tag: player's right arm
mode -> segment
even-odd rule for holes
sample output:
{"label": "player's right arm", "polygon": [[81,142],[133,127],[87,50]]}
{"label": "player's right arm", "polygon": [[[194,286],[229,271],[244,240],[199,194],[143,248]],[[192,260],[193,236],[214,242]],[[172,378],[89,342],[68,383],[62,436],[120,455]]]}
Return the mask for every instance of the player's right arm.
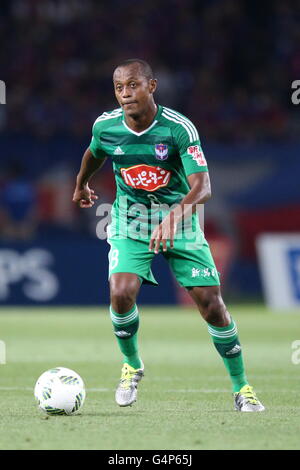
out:
{"label": "player's right arm", "polygon": [[87,149],[82,157],[81,167],[76,179],[76,185],[75,190],[73,196],[73,202],[77,203],[81,208],[88,208],[94,206],[94,200],[99,198],[94,194],[94,190],[89,187],[88,183],[93,174],[102,167],[106,159],[106,158],[98,159],[100,158],[95,158],[89,147]]}
{"label": "player's right arm", "polygon": [[91,145],[86,150],[83,156],[80,170],[77,176],[75,190],[73,196],[73,202],[77,203],[82,208],[88,208],[93,206],[95,200],[99,198],[94,194],[94,190],[89,187],[89,181],[96,171],[102,167],[107,158],[101,146],[100,139],[100,127],[97,123],[97,119],[93,125]]}

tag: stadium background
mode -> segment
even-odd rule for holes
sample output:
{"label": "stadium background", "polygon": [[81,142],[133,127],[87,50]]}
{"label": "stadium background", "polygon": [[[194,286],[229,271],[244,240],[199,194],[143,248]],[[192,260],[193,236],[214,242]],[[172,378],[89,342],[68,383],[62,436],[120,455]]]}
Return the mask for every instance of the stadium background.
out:
{"label": "stadium background", "polygon": [[[79,210],[71,202],[75,179],[83,152],[89,143],[92,123],[101,112],[117,107],[113,94],[111,75],[118,62],[131,57],[142,57],[152,65],[159,84],[155,100],[186,115],[197,125],[209,166],[214,196],[205,206],[205,232],[215,254],[218,267],[223,273],[223,292],[226,300],[237,301],[261,300],[263,294],[255,247],[256,236],[265,232],[300,232],[299,137],[300,124],[299,107],[291,104],[291,82],[300,77],[300,58],[299,1],[252,2],[227,0],[194,1],[190,0],[110,1],[110,8],[102,1],[11,0],[1,2],[0,33],[0,79],[6,83],[7,103],[0,106],[0,250],[0,301],[2,305],[17,304],[49,305],[54,304],[108,304],[107,265],[108,244],[96,238],[97,209]],[[166,264],[158,257],[154,264],[154,271],[160,283],[159,288],[143,287],[140,296],[140,303],[170,304],[185,300],[182,291],[177,288]],[[104,169],[92,180],[101,202],[112,202],[115,189],[111,167],[108,161]]]}
{"label": "stadium background", "polygon": [[[235,449],[299,449],[300,421],[299,365],[300,361],[299,314],[286,307],[276,311],[263,305],[263,291],[255,243],[259,234],[269,232],[300,233],[299,138],[299,106],[291,104],[292,82],[300,78],[300,0],[247,1],[243,0],[109,0],[1,0],[0,5],[0,80],[6,83],[6,103],[0,106],[0,449],[126,449],[133,455],[132,449]],[[244,352],[248,379],[266,408],[266,413],[234,413],[230,381],[196,309],[174,304],[187,301],[175,284],[166,264],[157,256],[153,270],[160,283],[159,288],[143,287],[138,300],[141,322],[139,341],[146,372],[135,407],[118,408],[114,400],[114,391],[119,378],[121,357],[112,333],[112,326],[108,315],[107,242],[96,238],[97,210],[80,210],[71,203],[75,179],[83,153],[90,140],[92,123],[101,112],[115,108],[111,76],[113,68],[121,61],[131,57],[143,57],[152,65],[160,84],[156,100],[185,114],[197,125],[209,164],[214,197],[205,205],[205,231],[222,274],[224,299],[237,323]],[[33,386],[42,372],[60,365],[76,370],[86,382],[87,396],[82,413],[74,416],[40,416],[33,398]],[[92,183],[104,203],[112,201],[114,194],[113,176],[108,162]],[[290,251],[300,301],[300,241],[297,249]],[[271,251],[271,264],[278,293],[286,273],[274,263]]]}

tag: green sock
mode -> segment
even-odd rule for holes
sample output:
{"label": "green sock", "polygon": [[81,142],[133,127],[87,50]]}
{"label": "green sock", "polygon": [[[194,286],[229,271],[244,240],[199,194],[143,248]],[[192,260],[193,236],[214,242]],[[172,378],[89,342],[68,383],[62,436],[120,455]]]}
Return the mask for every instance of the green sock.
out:
{"label": "green sock", "polygon": [[143,364],[140,357],[138,352],[137,333],[139,325],[139,319],[138,310],[136,304],[135,304],[132,309],[128,312],[124,314],[119,314],[113,310],[110,305],[110,314],[115,333],[120,349],[124,356],[123,363],[128,363],[132,367],[136,369],[141,368]]}
{"label": "green sock", "polygon": [[232,384],[233,392],[238,392],[244,385],[248,384],[248,382],[245,374],[244,365],[241,347],[237,333],[237,328],[233,319],[227,327],[218,327],[208,324],[208,330],[212,338],[214,345],[221,356],[224,362],[226,368],[229,373]]}

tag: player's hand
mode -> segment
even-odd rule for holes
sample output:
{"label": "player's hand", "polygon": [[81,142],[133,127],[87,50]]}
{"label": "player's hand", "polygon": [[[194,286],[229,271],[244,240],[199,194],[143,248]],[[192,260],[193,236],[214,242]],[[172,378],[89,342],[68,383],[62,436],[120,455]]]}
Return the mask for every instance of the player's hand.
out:
{"label": "player's hand", "polygon": [[154,248],[154,253],[158,255],[161,243],[163,247],[163,252],[167,252],[167,240],[169,240],[171,250],[174,246],[174,239],[177,227],[177,223],[175,221],[174,214],[171,212],[153,231],[151,237],[149,245],[149,249],[151,252]]}
{"label": "player's hand", "polygon": [[83,188],[75,188],[75,189],[72,200],[81,208],[89,208],[93,206],[96,199],[97,201],[98,197],[98,196],[94,194],[94,190],[90,189],[87,183]]}

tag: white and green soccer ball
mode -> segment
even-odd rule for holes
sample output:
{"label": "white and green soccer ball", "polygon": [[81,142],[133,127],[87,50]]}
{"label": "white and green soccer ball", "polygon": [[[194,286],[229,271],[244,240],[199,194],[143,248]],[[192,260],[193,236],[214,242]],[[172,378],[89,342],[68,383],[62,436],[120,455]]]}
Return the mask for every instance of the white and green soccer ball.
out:
{"label": "white and green soccer ball", "polygon": [[50,415],[71,415],[79,411],[83,404],[86,396],[85,387],[83,380],[77,373],[70,369],[63,367],[56,367],[45,372],[40,376],[36,383],[34,390],[34,395],[40,409]]}

